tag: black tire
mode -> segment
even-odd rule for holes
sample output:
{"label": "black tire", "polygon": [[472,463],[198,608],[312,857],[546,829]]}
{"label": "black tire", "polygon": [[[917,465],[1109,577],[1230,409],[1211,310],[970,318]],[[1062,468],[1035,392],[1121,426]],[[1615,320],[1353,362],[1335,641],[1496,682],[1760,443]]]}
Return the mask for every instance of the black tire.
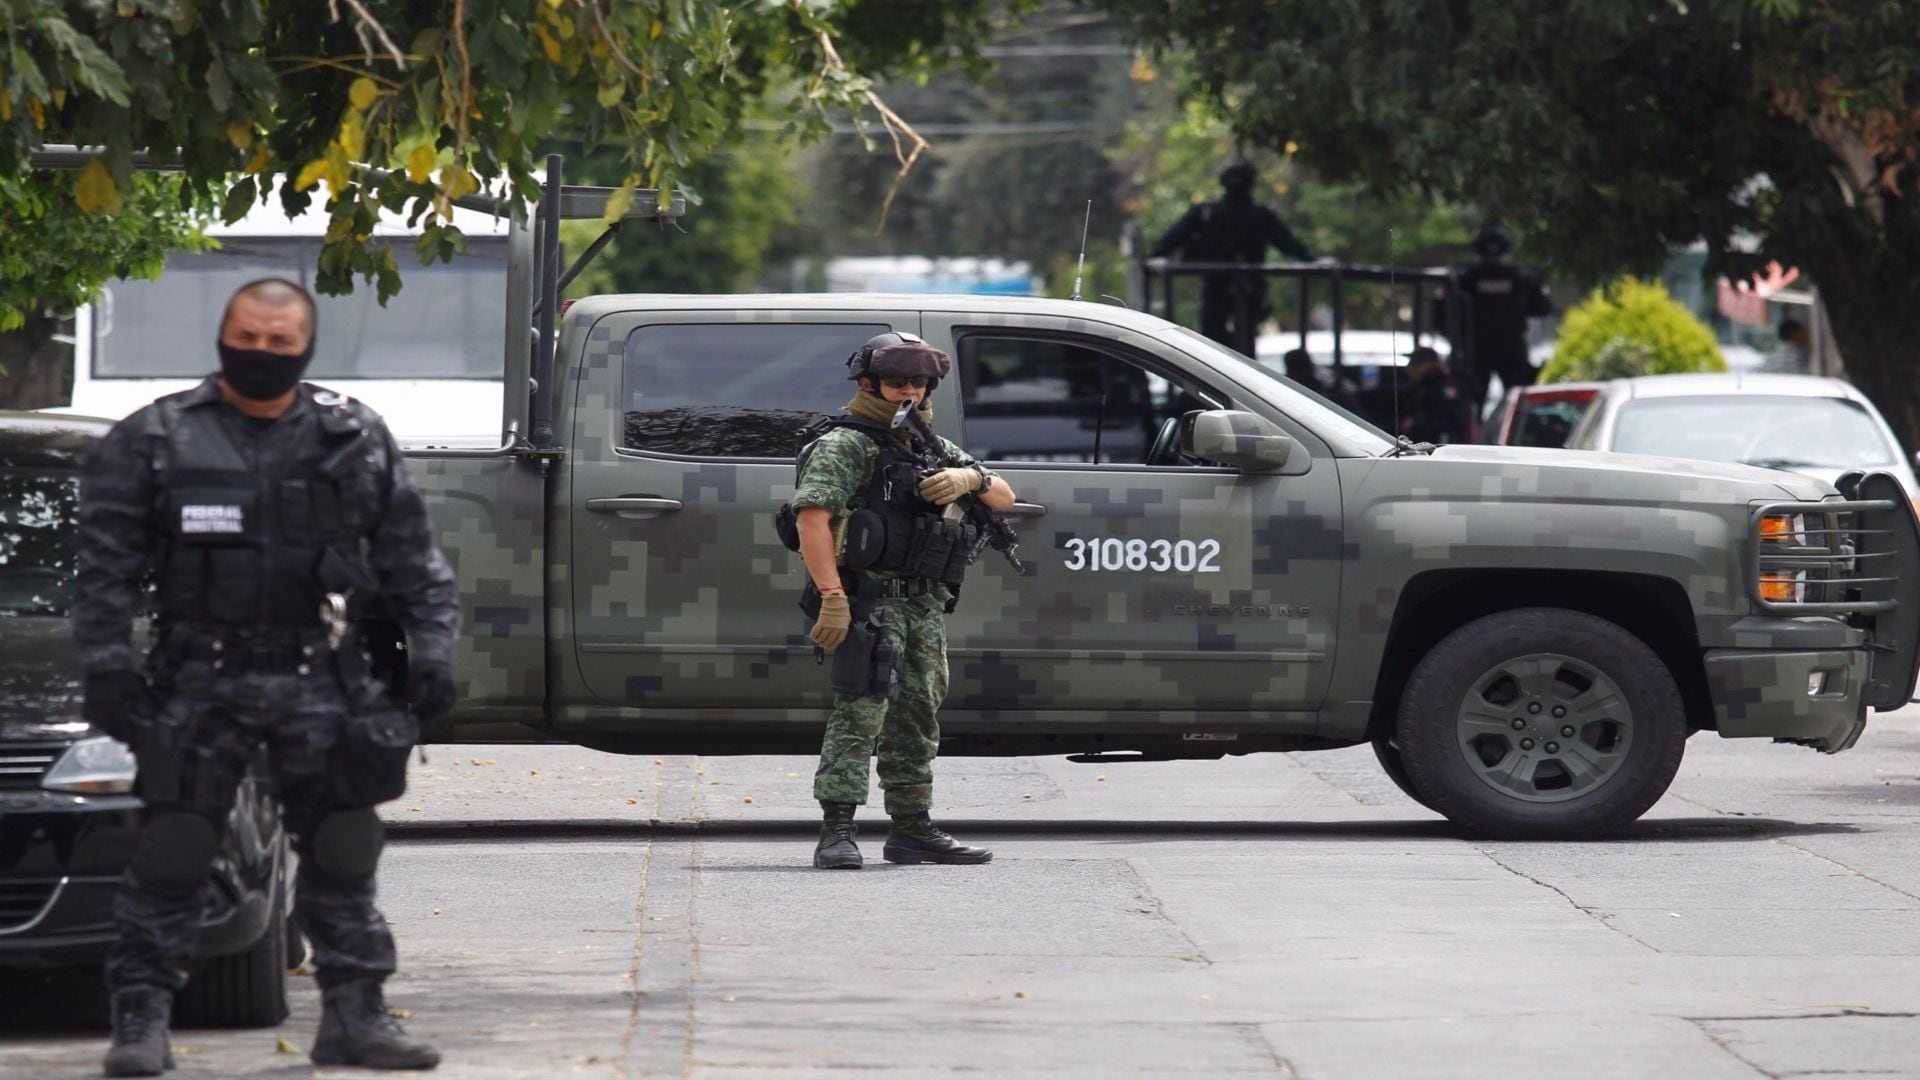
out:
{"label": "black tire", "polygon": [[1583,839],[1607,835],[1638,819],[1664,794],[1675,776],[1686,745],[1687,723],[1679,691],[1667,667],[1640,639],[1614,623],[1580,612],[1554,608],[1529,608],[1497,613],[1465,625],[1446,637],[1419,662],[1402,696],[1396,740],[1413,789],[1452,822],[1476,834],[1502,839]]}
{"label": "black tire", "polygon": [[1434,809],[1430,801],[1415,788],[1408,773],[1400,750],[1395,739],[1383,736],[1372,740],[1371,744],[1376,757],[1384,772],[1403,793],[1416,802],[1429,809]]}
{"label": "black tire", "polygon": [[201,964],[174,1003],[173,1024],[183,1028],[262,1028],[280,1025],[289,1015],[287,988],[289,924],[284,896],[285,878],[276,891],[270,922],[256,943],[242,952],[211,959]]}

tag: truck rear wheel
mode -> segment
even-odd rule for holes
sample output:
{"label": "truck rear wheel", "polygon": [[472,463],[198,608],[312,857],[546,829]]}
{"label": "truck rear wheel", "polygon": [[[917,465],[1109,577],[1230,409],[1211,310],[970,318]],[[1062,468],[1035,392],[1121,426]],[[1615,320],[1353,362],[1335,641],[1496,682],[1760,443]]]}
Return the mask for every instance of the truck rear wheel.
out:
{"label": "truck rear wheel", "polygon": [[1688,728],[1679,691],[1665,665],[1641,640],[1612,622],[1568,609],[1526,608],[1485,616],[1450,633],[1419,662],[1403,694],[1396,740],[1412,786],[1432,808],[1473,833],[1509,839],[1573,839],[1605,835],[1637,819],[1663,795],[1677,772]]}

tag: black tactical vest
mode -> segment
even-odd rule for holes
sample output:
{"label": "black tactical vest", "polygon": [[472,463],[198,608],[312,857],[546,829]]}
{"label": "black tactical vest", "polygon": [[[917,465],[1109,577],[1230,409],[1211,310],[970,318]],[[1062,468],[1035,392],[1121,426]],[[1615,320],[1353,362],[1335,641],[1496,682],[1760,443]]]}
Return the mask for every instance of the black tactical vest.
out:
{"label": "black tactical vest", "polygon": [[[808,433],[813,438],[840,427],[858,430],[875,444],[876,456],[858,506],[849,510],[842,565],[853,570],[886,571],[958,587],[973,556],[979,531],[969,522],[944,518],[944,510],[919,495],[920,466],[886,426],[857,417],[839,416],[820,424]],[[788,547],[798,551],[796,531]],[[781,508],[790,517],[790,508]]]}
{"label": "black tactical vest", "polygon": [[162,542],[158,553],[160,617],[167,623],[209,623],[248,627],[319,627],[323,595],[321,562],[331,548],[352,566],[362,566],[361,545],[374,526],[380,494],[366,414],[348,399],[302,387],[308,401],[274,423],[295,425],[294,439],[275,439],[276,449],[254,462],[233,439],[219,405],[184,407],[177,401],[162,401],[159,414],[165,452],[157,467],[153,515]]}

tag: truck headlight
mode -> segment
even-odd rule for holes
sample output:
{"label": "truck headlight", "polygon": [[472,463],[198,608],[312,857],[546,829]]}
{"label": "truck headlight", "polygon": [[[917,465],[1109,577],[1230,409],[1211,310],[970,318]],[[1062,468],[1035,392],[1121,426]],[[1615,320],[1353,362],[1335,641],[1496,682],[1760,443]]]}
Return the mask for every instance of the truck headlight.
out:
{"label": "truck headlight", "polygon": [[136,758],[125,744],[106,736],[94,736],[75,742],[42,777],[41,784],[44,789],[90,794],[111,794],[126,793],[133,790],[137,767]]}
{"label": "truck headlight", "polygon": [[1762,517],[1759,524],[1759,536],[1762,541],[1803,545],[1806,541],[1805,520],[1803,515],[1795,514],[1775,514]]}

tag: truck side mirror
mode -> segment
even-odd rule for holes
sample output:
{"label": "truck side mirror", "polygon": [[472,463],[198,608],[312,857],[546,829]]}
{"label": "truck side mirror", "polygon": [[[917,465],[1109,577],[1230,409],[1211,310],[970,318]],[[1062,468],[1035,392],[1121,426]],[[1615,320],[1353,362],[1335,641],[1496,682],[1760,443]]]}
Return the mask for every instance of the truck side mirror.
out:
{"label": "truck side mirror", "polygon": [[1281,469],[1288,460],[1294,441],[1270,421],[1251,412],[1227,410],[1209,410],[1192,415],[1183,439],[1183,449],[1189,456],[1233,466],[1247,472],[1265,472]]}

